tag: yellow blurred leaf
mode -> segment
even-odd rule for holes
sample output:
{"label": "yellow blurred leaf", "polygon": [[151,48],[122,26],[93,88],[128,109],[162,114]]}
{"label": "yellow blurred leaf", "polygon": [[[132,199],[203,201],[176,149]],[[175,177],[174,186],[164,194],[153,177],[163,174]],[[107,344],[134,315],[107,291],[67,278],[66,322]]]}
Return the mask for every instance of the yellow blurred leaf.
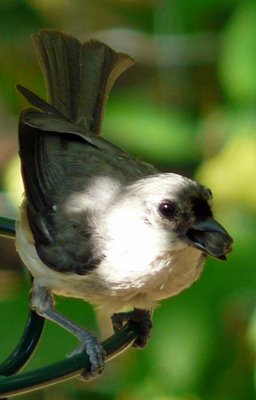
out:
{"label": "yellow blurred leaf", "polygon": [[256,187],[255,183],[256,165],[256,143],[255,132],[248,131],[244,130],[230,140],[219,154],[215,157],[204,162],[198,171],[197,175],[197,179],[207,185],[213,190],[215,201],[225,203],[235,203],[243,208],[248,208],[255,212],[256,210]]}
{"label": "yellow blurred leaf", "polygon": [[11,159],[7,166],[7,168],[4,177],[4,185],[14,205],[19,206],[21,202],[22,198],[23,191],[23,184],[20,172],[20,165],[19,156],[17,155]]}

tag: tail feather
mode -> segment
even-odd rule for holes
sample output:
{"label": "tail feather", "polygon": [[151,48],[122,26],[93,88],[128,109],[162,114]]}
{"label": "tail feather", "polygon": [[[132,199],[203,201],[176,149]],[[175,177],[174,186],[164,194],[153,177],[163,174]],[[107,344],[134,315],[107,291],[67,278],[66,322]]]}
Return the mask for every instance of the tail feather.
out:
{"label": "tail feather", "polygon": [[49,103],[57,109],[62,114],[73,122],[96,134],[100,134],[101,123],[105,105],[110,91],[115,81],[122,72],[134,63],[134,60],[126,54],[116,52],[102,42],[95,40],[88,41],[82,44],[75,38],[69,35],[54,31],[46,30],[42,30],[33,35],[33,41],[41,68],[45,78]]}

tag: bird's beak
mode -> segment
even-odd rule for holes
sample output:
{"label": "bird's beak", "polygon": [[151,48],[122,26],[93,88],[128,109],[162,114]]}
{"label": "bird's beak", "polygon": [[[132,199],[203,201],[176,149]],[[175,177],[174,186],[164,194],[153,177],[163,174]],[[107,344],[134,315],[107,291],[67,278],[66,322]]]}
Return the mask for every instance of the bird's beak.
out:
{"label": "bird's beak", "polygon": [[208,254],[217,258],[224,260],[226,259],[226,254],[230,253],[232,250],[231,244],[234,243],[232,239],[225,229],[216,221],[212,217],[208,217],[203,220],[195,223],[187,230],[186,235],[190,245],[195,247]]}

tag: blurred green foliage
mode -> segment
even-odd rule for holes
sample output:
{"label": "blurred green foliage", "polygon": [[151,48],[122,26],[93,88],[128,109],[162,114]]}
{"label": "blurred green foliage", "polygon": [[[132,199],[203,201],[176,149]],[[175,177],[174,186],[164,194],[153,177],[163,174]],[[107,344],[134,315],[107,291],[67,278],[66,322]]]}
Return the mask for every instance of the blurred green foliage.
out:
{"label": "blurred green foliage", "polygon": [[254,104],[256,99],[256,87],[255,64],[255,59],[254,55],[256,50],[256,3],[245,1],[240,4],[234,12],[229,23],[225,28],[224,32],[225,36],[223,42],[222,55],[220,59],[220,72],[223,86],[231,100],[238,102],[239,104],[244,103],[247,105],[251,103]]}
{"label": "blurred green foliage", "polygon": [[[209,260],[202,277],[193,287],[176,297],[163,302],[154,315],[154,330],[148,347],[143,351],[130,350],[108,365],[103,376],[88,384],[74,380],[31,394],[22,396],[23,400],[56,398],[60,399],[175,400],[254,400],[256,393],[256,301],[255,244],[256,210],[256,115],[255,111],[256,91],[255,68],[256,22],[255,1],[229,0],[215,1],[192,0],[188,2],[168,0],[155,1],[143,0],[64,0],[3,0],[0,4],[0,180],[1,187],[0,210],[1,215],[15,215],[22,190],[18,169],[16,135],[17,115],[26,104],[15,91],[15,84],[20,83],[44,96],[43,80],[32,51],[29,35],[35,30],[45,27],[68,31],[82,39],[97,36],[114,47],[136,54],[137,64],[119,79],[111,94],[104,125],[104,136],[119,146],[155,164],[162,170],[179,172],[195,177],[211,188],[214,194],[215,213],[234,238],[234,251],[225,264],[215,260]],[[0,342],[0,356],[3,360],[16,344],[26,319],[29,287],[28,280],[15,252],[13,243],[3,238],[0,242],[2,260],[0,274],[0,311],[1,319]],[[39,350],[27,368],[32,369],[60,359],[77,345],[75,339],[53,324],[47,324]],[[58,299],[57,307],[77,321],[95,331],[99,330],[95,314],[89,305],[74,299]],[[214,45],[207,42],[211,36]],[[130,39],[129,32],[135,35]]]}

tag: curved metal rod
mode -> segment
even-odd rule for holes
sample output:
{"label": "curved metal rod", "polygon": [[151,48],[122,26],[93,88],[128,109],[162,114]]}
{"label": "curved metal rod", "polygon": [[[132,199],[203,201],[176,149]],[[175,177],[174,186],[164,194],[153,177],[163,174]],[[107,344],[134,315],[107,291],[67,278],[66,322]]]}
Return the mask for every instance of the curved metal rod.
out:
{"label": "curved metal rod", "polygon": [[[32,391],[69,379],[78,375],[85,370],[90,371],[90,363],[89,358],[86,353],[80,353],[62,361],[53,364],[49,366],[32,371],[9,377],[0,377],[0,396],[13,396],[18,395]],[[107,353],[106,361],[109,361],[129,347],[138,336],[139,332],[139,328],[137,324],[133,322],[128,322],[121,330],[102,342],[103,347]]]}
{"label": "curved metal rod", "polygon": [[[46,367],[25,373],[13,375],[23,367],[32,355],[39,341],[44,325],[44,319],[38,316],[34,311],[31,310],[20,342],[13,352],[0,366],[0,396],[13,396],[32,391],[73,377],[78,375],[84,370],[90,370],[90,362],[86,353],[82,353],[69,358]],[[106,361],[110,360],[129,347],[139,335],[139,328],[137,324],[133,322],[128,322],[120,331],[104,341],[102,344],[107,354]],[[15,238],[15,220],[0,216],[0,236],[11,238]]]}
{"label": "curved metal rod", "polygon": [[[35,313],[31,309],[22,335],[22,336],[18,344],[14,350],[8,358],[4,362],[0,364],[0,375],[8,376],[16,373],[22,369],[31,357],[37,346],[41,336],[44,324],[44,319]],[[9,218],[0,216],[0,236],[11,238],[15,238],[15,228],[16,220]]]}
{"label": "curved metal rod", "polygon": [[30,359],[38,344],[43,330],[45,320],[41,317],[34,311],[31,310],[29,314],[25,328],[22,336],[17,346],[12,353],[0,366],[0,375],[9,376],[14,374],[21,370]]}
{"label": "curved metal rod", "polygon": [[16,222],[15,220],[11,218],[5,217],[0,216],[0,236],[3,236],[9,238],[15,238],[15,226]]}

